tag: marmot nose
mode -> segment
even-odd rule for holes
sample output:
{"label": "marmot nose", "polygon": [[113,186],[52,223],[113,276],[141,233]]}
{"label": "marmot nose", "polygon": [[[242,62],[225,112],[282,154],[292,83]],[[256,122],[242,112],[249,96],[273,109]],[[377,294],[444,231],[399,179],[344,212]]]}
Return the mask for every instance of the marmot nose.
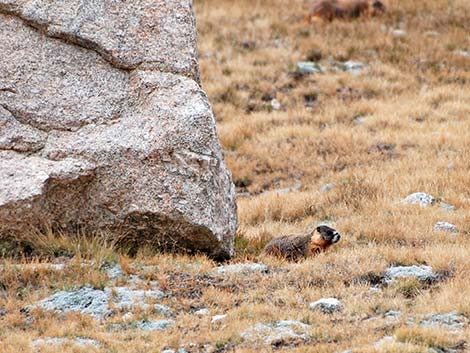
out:
{"label": "marmot nose", "polygon": [[335,243],[339,241],[341,237],[340,234],[336,232],[336,234],[335,232],[332,240],[332,243]]}

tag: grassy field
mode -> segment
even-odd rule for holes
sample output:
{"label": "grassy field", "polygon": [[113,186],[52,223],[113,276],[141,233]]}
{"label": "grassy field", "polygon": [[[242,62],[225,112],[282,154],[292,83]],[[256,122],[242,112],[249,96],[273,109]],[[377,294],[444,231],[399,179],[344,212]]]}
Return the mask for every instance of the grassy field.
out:
{"label": "grassy field", "polygon": [[[5,258],[0,273],[0,353],[34,352],[29,342],[40,337],[89,337],[101,342],[100,347],[56,346],[41,347],[41,352],[160,352],[165,348],[185,347],[188,352],[271,352],[271,346],[244,342],[239,333],[255,323],[297,319],[310,325],[308,342],[278,349],[293,352],[341,352],[350,348],[354,353],[381,352],[469,352],[470,328],[468,324],[457,332],[408,324],[407,319],[455,311],[470,318],[470,61],[461,51],[470,53],[470,3],[466,0],[388,0],[388,13],[380,18],[307,24],[304,19],[311,4],[307,1],[257,0],[195,0],[198,27],[202,85],[212,103],[225,156],[237,187],[240,225],[236,240],[237,254],[233,262],[260,261],[268,265],[270,272],[215,276],[210,259],[141,253],[134,259],[115,253],[112,243],[80,239],[72,242],[56,237],[43,239],[38,247],[45,255],[57,253],[57,248],[75,256],[61,271],[31,265],[18,267]],[[158,282],[160,289],[169,294],[162,302],[173,309],[175,325],[164,331],[145,333],[134,330],[111,331],[107,325],[79,315],[60,316],[47,313],[26,316],[20,309],[54,292],[87,283],[101,289],[109,280],[98,264],[102,260],[118,262],[127,273]],[[343,239],[328,252],[297,264],[260,256],[261,247],[271,238],[290,233],[306,231],[323,221],[340,231]],[[443,280],[430,286],[411,279],[370,291],[371,283],[357,279],[373,277],[392,265],[424,265],[449,275]],[[437,205],[424,208],[399,203],[404,197],[419,190],[456,207],[451,212]],[[309,303],[323,297],[337,297],[343,302],[344,310],[331,316],[309,310]],[[326,69],[322,74],[300,75],[297,71],[298,61],[316,61]],[[446,221],[456,225],[460,233],[432,232],[435,222]],[[366,64],[360,75],[341,70],[342,63],[349,60]],[[212,315],[228,314],[221,322],[211,323],[211,316],[195,317],[195,310],[208,307]],[[393,323],[382,316],[389,310],[401,311],[404,315]],[[376,348],[372,344],[385,336],[394,336],[396,342]],[[134,319],[160,317],[152,312],[134,312]],[[157,265],[159,269],[147,274],[139,264]],[[123,315],[116,315],[110,323],[126,321]],[[90,266],[80,266],[85,261],[94,261]],[[325,184],[333,187],[325,192]]]}

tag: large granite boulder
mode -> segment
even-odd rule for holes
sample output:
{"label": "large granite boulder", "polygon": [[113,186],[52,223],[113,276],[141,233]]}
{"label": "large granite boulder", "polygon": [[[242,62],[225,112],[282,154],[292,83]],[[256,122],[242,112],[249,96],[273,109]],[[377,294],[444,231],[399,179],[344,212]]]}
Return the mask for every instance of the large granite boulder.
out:
{"label": "large granite boulder", "polygon": [[191,0],[141,0],[129,1],[101,0],[0,0],[0,237],[17,237],[35,227],[47,225],[65,230],[112,231],[143,244],[150,242],[165,248],[205,252],[216,258],[227,258],[233,253],[233,239],[237,225],[234,189],[230,175],[224,163],[212,113],[207,97],[200,87],[197,60],[197,38]]}

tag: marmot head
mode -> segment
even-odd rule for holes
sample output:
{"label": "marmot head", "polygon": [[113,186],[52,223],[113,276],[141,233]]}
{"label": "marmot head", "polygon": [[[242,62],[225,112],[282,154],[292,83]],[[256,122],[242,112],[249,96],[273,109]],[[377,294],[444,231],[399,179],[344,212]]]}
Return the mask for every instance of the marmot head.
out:
{"label": "marmot head", "polygon": [[315,248],[323,250],[336,243],[340,240],[341,236],[336,230],[330,227],[324,225],[320,225],[314,230],[311,238],[312,248]]}
{"label": "marmot head", "polygon": [[386,12],[387,10],[387,9],[383,2],[379,0],[373,0],[372,3],[372,14],[373,16],[378,15],[380,15]]}

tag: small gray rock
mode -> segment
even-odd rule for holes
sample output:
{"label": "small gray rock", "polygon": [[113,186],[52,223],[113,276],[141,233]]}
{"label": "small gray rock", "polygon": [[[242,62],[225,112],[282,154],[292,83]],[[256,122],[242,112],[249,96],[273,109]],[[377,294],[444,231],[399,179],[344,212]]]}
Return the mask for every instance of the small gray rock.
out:
{"label": "small gray rock", "polygon": [[214,315],[211,320],[211,323],[217,323],[222,321],[226,319],[227,318],[227,314],[221,314],[219,315]]}
{"label": "small gray rock", "polygon": [[388,311],[384,314],[384,318],[389,319],[398,319],[403,316],[403,313],[401,311],[397,311],[392,310]]}
{"label": "small gray rock", "polygon": [[470,51],[456,50],[454,53],[459,56],[466,58],[470,58]]}
{"label": "small gray rock", "polygon": [[433,205],[436,203],[436,199],[432,196],[423,192],[418,192],[408,195],[404,200],[403,198],[402,203],[411,204],[417,204],[421,206],[421,207],[425,207]]}
{"label": "small gray rock", "polygon": [[455,210],[455,206],[452,205],[444,202],[442,202],[441,201],[440,206],[443,210],[448,211],[450,212]]}
{"label": "small gray rock", "polygon": [[297,64],[297,71],[301,74],[316,74],[325,72],[325,68],[321,65],[315,62],[307,61],[299,61]]}
{"label": "small gray rock", "polygon": [[162,353],[188,353],[188,351],[184,348],[180,348],[176,351],[172,349],[166,349],[161,352]]}
{"label": "small gray rock", "polygon": [[391,283],[398,279],[403,278],[416,278],[421,281],[429,282],[433,282],[437,280],[438,276],[434,273],[432,267],[423,265],[419,266],[414,265],[412,266],[393,266],[388,268],[385,273],[384,279],[386,283]]}
{"label": "small gray rock", "polygon": [[399,29],[395,29],[391,31],[392,36],[396,38],[405,38],[407,36],[407,32],[405,30]]}
{"label": "small gray rock", "polygon": [[434,232],[445,231],[443,232],[457,233],[459,232],[457,227],[454,225],[450,223],[443,221],[439,221],[434,225],[433,230]]}
{"label": "small gray rock", "polygon": [[260,323],[253,326],[241,333],[241,337],[246,341],[254,342],[259,341],[263,342],[268,345],[275,347],[287,346],[291,346],[307,342],[311,339],[307,332],[310,327],[311,326],[298,321],[286,320],[282,320],[271,323]]}
{"label": "small gray rock", "polygon": [[360,116],[356,117],[353,121],[353,124],[357,126],[362,125],[366,122],[368,118],[365,116]]}
{"label": "small gray rock", "polygon": [[341,68],[345,71],[352,74],[357,75],[361,73],[364,70],[365,66],[363,63],[354,61],[347,61],[343,63],[342,64]]}
{"label": "small gray rock", "polygon": [[207,308],[204,308],[200,309],[194,312],[194,315],[199,316],[199,317],[206,316],[210,315],[210,310]]}
{"label": "small gray rock", "polygon": [[326,314],[329,314],[340,311],[344,308],[342,304],[338,299],[334,298],[324,298],[319,300],[318,300],[310,304],[310,309],[313,310],[318,310]]}
{"label": "small gray rock", "polygon": [[281,109],[282,107],[281,103],[276,99],[272,99],[270,103],[272,108],[272,109],[277,111]]}

